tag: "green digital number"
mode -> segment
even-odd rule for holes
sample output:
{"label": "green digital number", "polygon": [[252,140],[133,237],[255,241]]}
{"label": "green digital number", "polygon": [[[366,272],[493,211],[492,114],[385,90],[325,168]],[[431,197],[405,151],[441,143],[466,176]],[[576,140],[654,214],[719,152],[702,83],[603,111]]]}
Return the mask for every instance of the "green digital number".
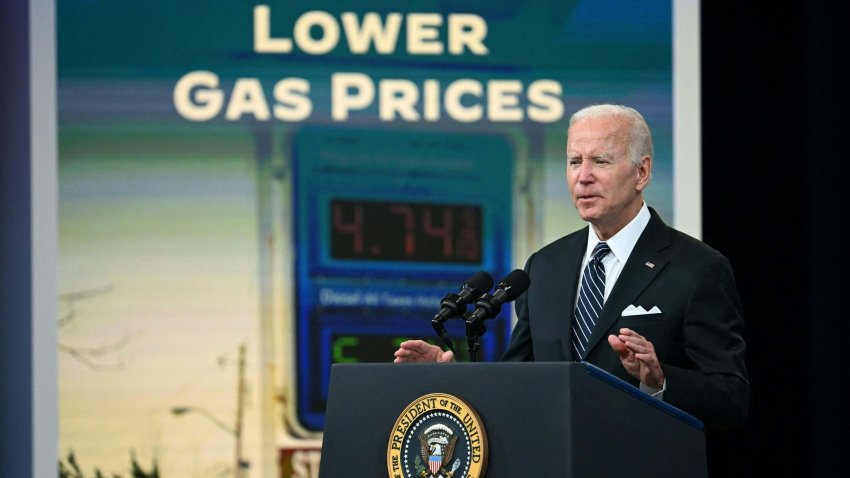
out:
{"label": "green digital number", "polygon": [[360,362],[358,358],[352,357],[345,356],[345,349],[348,347],[356,347],[360,342],[359,338],[350,336],[338,337],[334,342],[333,347],[333,363],[356,363]]}

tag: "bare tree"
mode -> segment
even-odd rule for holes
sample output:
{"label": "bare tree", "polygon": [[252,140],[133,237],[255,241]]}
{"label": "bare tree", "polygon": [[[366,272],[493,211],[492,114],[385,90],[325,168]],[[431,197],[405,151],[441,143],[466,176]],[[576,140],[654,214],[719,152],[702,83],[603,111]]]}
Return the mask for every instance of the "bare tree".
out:
{"label": "bare tree", "polygon": [[[124,369],[124,360],[115,357],[117,353],[124,349],[137,333],[127,333],[114,342],[95,347],[84,347],[69,345],[60,341],[58,345],[58,351],[67,354],[87,367],[95,371],[116,370]],[[57,325],[60,330],[81,316],[82,303],[107,294],[113,291],[113,284],[108,284],[103,286],[77,291],[60,295],[59,300],[63,310],[58,318]]]}

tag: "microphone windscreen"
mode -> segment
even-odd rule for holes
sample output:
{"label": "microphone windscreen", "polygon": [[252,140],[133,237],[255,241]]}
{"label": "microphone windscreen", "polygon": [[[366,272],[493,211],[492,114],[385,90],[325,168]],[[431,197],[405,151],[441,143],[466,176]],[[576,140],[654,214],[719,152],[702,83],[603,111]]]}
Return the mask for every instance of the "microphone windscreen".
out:
{"label": "microphone windscreen", "polygon": [[514,300],[527,290],[530,285],[530,279],[527,273],[521,269],[516,269],[506,276],[497,287],[504,290],[507,294],[510,301]]}
{"label": "microphone windscreen", "polygon": [[484,271],[479,271],[467,280],[466,284],[477,293],[482,294],[487,292],[493,287],[494,281],[491,275]]}

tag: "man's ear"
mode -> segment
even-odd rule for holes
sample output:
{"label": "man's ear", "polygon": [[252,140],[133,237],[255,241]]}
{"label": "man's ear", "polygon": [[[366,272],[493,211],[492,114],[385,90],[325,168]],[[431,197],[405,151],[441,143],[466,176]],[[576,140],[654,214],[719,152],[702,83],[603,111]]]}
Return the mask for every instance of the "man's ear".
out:
{"label": "man's ear", "polygon": [[637,172],[637,182],[636,187],[638,191],[642,191],[649,183],[651,176],[652,164],[652,160],[651,156],[643,156],[640,160],[640,165],[636,168]]}

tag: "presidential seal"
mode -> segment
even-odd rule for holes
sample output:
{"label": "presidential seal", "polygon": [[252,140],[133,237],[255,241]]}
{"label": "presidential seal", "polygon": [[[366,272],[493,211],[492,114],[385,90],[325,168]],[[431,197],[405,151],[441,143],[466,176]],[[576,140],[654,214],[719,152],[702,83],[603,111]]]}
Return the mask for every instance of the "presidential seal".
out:
{"label": "presidential seal", "polygon": [[387,465],[390,478],[482,478],[485,472],[487,460],[487,443],[485,430],[475,410],[468,404],[457,397],[447,394],[436,393],[423,396],[415,400],[404,409],[392,428],[387,451]]}

